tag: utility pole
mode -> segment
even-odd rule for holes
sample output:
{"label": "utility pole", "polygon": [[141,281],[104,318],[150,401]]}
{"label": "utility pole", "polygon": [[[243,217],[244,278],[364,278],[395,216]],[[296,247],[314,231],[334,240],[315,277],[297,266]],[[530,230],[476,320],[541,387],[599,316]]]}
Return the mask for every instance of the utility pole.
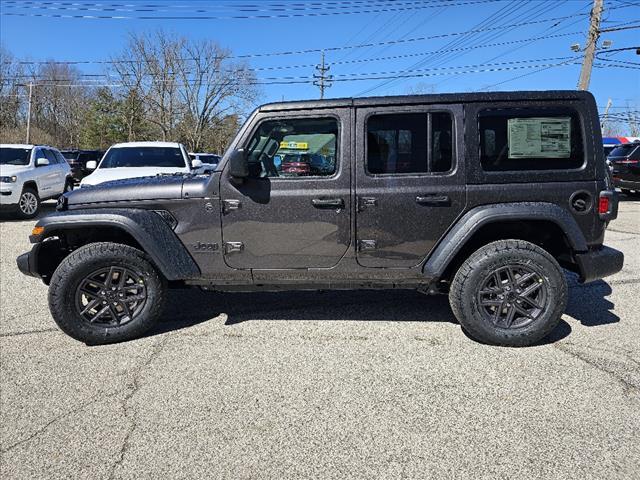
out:
{"label": "utility pole", "polygon": [[606,123],[607,125],[609,111],[612,104],[612,100],[613,99],[609,98],[603,116],[601,124],[601,130],[604,134]]}
{"label": "utility pole", "polygon": [[591,74],[597,46],[597,42],[601,33],[600,28],[601,17],[604,8],[603,4],[604,0],[594,0],[593,7],[590,14],[590,25],[586,45],[584,49],[584,57],[579,79],[578,86],[578,90],[588,90],[590,82]]}
{"label": "utility pole", "polygon": [[30,144],[31,124],[32,99],[33,93],[33,82],[29,82],[29,86],[28,109],[27,117],[26,140],[26,144]]}
{"label": "utility pole", "polygon": [[324,98],[325,89],[331,87],[331,83],[330,83],[333,78],[333,76],[327,74],[331,67],[325,65],[325,54],[324,49],[321,53],[321,63],[315,67],[318,73],[313,75],[316,80],[312,83],[320,88],[320,99]]}

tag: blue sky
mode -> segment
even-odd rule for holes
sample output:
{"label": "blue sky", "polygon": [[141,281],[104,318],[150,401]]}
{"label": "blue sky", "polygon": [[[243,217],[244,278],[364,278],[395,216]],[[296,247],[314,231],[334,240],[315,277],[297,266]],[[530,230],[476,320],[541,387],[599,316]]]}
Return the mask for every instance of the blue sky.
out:
{"label": "blue sky", "polygon": [[[2,0],[0,26],[2,45],[18,57],[33,60],[104,60],[120,52],[130,32],[144,32],[162,29],[194,38],[214,39],[237,55],[327,49],[326,58],[336,79],[372,76],[377,80],[337,81],[326,92],[327,97],[463,91],[537,89],[572,89],[576,87],[580,67],[570,47],[574,42],[584,46],[592,1],[582,0],[496,1],[466,0],[398,1],[384,0],[333,2],[300,0],[293,2],[269,0],[265,1],[129,0],[63,0],[34,8],[29,2]],[[602,107],[611,97],[614,109],[637,108],[640,103],[640,69],[626,62],[640,63],[640,57],[633,51],[601,53],[603,67],[594,68],[590,89]],[[321,57],[318,51],[302,54],[252,57],[245,60],[255,67],[259,78],[309,76]],[[318,98],[318,88],[309,84],[263,85],[260,103],[277,100]],[[604,28],[613,28],[640,19],[640,2],[605,0]],[[640,28],[604,33],[601,38],[613,41],[611,50],[640,45]],[[53,18],[54,14],[63,15],[143,16],[195,16],[199,19],[117,19]],[[84,73],[101,73],[104,66],[90,64],[79,66]],[[301,15],[278,18],[228,18],[240,15]],[[413,77],[390,81],[383,78],[396,75],[417,75]],[[455,35],[469,30],[483,30],[472,34]],[[347,48],[364,44],[375,44],[369,47]],[[324,15],[336,11],[344,12],[339,15]]]}

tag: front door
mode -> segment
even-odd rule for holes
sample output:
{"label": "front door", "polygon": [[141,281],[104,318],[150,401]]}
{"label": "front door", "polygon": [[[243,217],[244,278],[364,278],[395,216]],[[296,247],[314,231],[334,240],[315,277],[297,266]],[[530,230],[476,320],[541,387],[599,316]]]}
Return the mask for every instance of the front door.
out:
{"label": "front door", "polygon": [[[35,155],[34,163],[36,166],[36,175],[39,194],[42,199],[52,196],[56,193],[56,188],[58,180],[58,175],[55,156],[46,148],[37,148]],[[41,158],[49,161],[48,165],[37,166],[37,160]]]}
{"label": "front door", "polygon": [[357,209],[356,230],[358,263],[365,267],[411,268],[420,264],[463,211],[466,201],[464,166],[462,107],[458,105],[432,105],[434,106],[377,107],[357,109],[356,124],[359,136],[356,147],[356,187]]}
{"label": "front door", "polygon": [[228,175],[228,163],[221,178],[222,222],[224,257],[228,266],[239,269],[290,269],[327,268],[336,265],[345,254],[350,244],[351,192],[351,179],[349,140],[349,112],[347,108],[294,115],[294,113],[258,116],[238,146],[245,149],[249,160],[250,177],[238,184]]}

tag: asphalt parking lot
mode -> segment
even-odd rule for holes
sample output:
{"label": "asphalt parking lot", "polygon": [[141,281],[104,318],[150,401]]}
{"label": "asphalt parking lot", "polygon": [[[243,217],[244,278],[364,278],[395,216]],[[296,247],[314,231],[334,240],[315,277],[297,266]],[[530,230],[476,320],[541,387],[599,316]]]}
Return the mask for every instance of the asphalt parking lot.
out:
{"label": "asphalt parking lot", "polygon": [[262,294],[210,294],[190,290],[173,292],[163,323],[146,338],[117,345],[88,347],[58,332],[48,311],[46,286],[18,273],[14,258],[29,248],[27,237],[34,222],[3,221],[0,225],[1,471],[3,478],[392,478],[639,478],[640,461],[640,201],[622,197],[619,219],[610,226],[606,243],[625,252],[625,269],[614,277],[585,286],[571,281],[570,304],[560,326],[542,345],[521,349],[498,348],[477,344],[465,336],[451,314],[446,297],[428,297],[408,291],[325,292]]}

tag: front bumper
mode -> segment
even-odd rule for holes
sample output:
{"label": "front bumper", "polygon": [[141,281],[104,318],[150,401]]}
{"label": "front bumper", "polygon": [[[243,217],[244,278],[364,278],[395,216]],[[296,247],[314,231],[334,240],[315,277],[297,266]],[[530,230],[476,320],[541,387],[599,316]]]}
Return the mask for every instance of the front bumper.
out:
{"label": "front bumper", "polygon": [[38,278],[41,278],[37,270],[37,263],[39,244],[36,244],[31,251],[18,256],[16,260],[18,268],[20,272],[26,275]]}
{"label": "front bumper", "polygon": [[16,184],[3,184],[0,187],[0,206],[5,207],[18,205],[19,201],[21,192]]}
{"label": "front bumper", "polygon": [[624,256],[622,252],[606,246],[602,246],[601,248],[584,253],[576,254],[576,260],[580,274],[580,281],[584,283],[591,282],[614,274],[618,272],[622,269],[624,261]]}

